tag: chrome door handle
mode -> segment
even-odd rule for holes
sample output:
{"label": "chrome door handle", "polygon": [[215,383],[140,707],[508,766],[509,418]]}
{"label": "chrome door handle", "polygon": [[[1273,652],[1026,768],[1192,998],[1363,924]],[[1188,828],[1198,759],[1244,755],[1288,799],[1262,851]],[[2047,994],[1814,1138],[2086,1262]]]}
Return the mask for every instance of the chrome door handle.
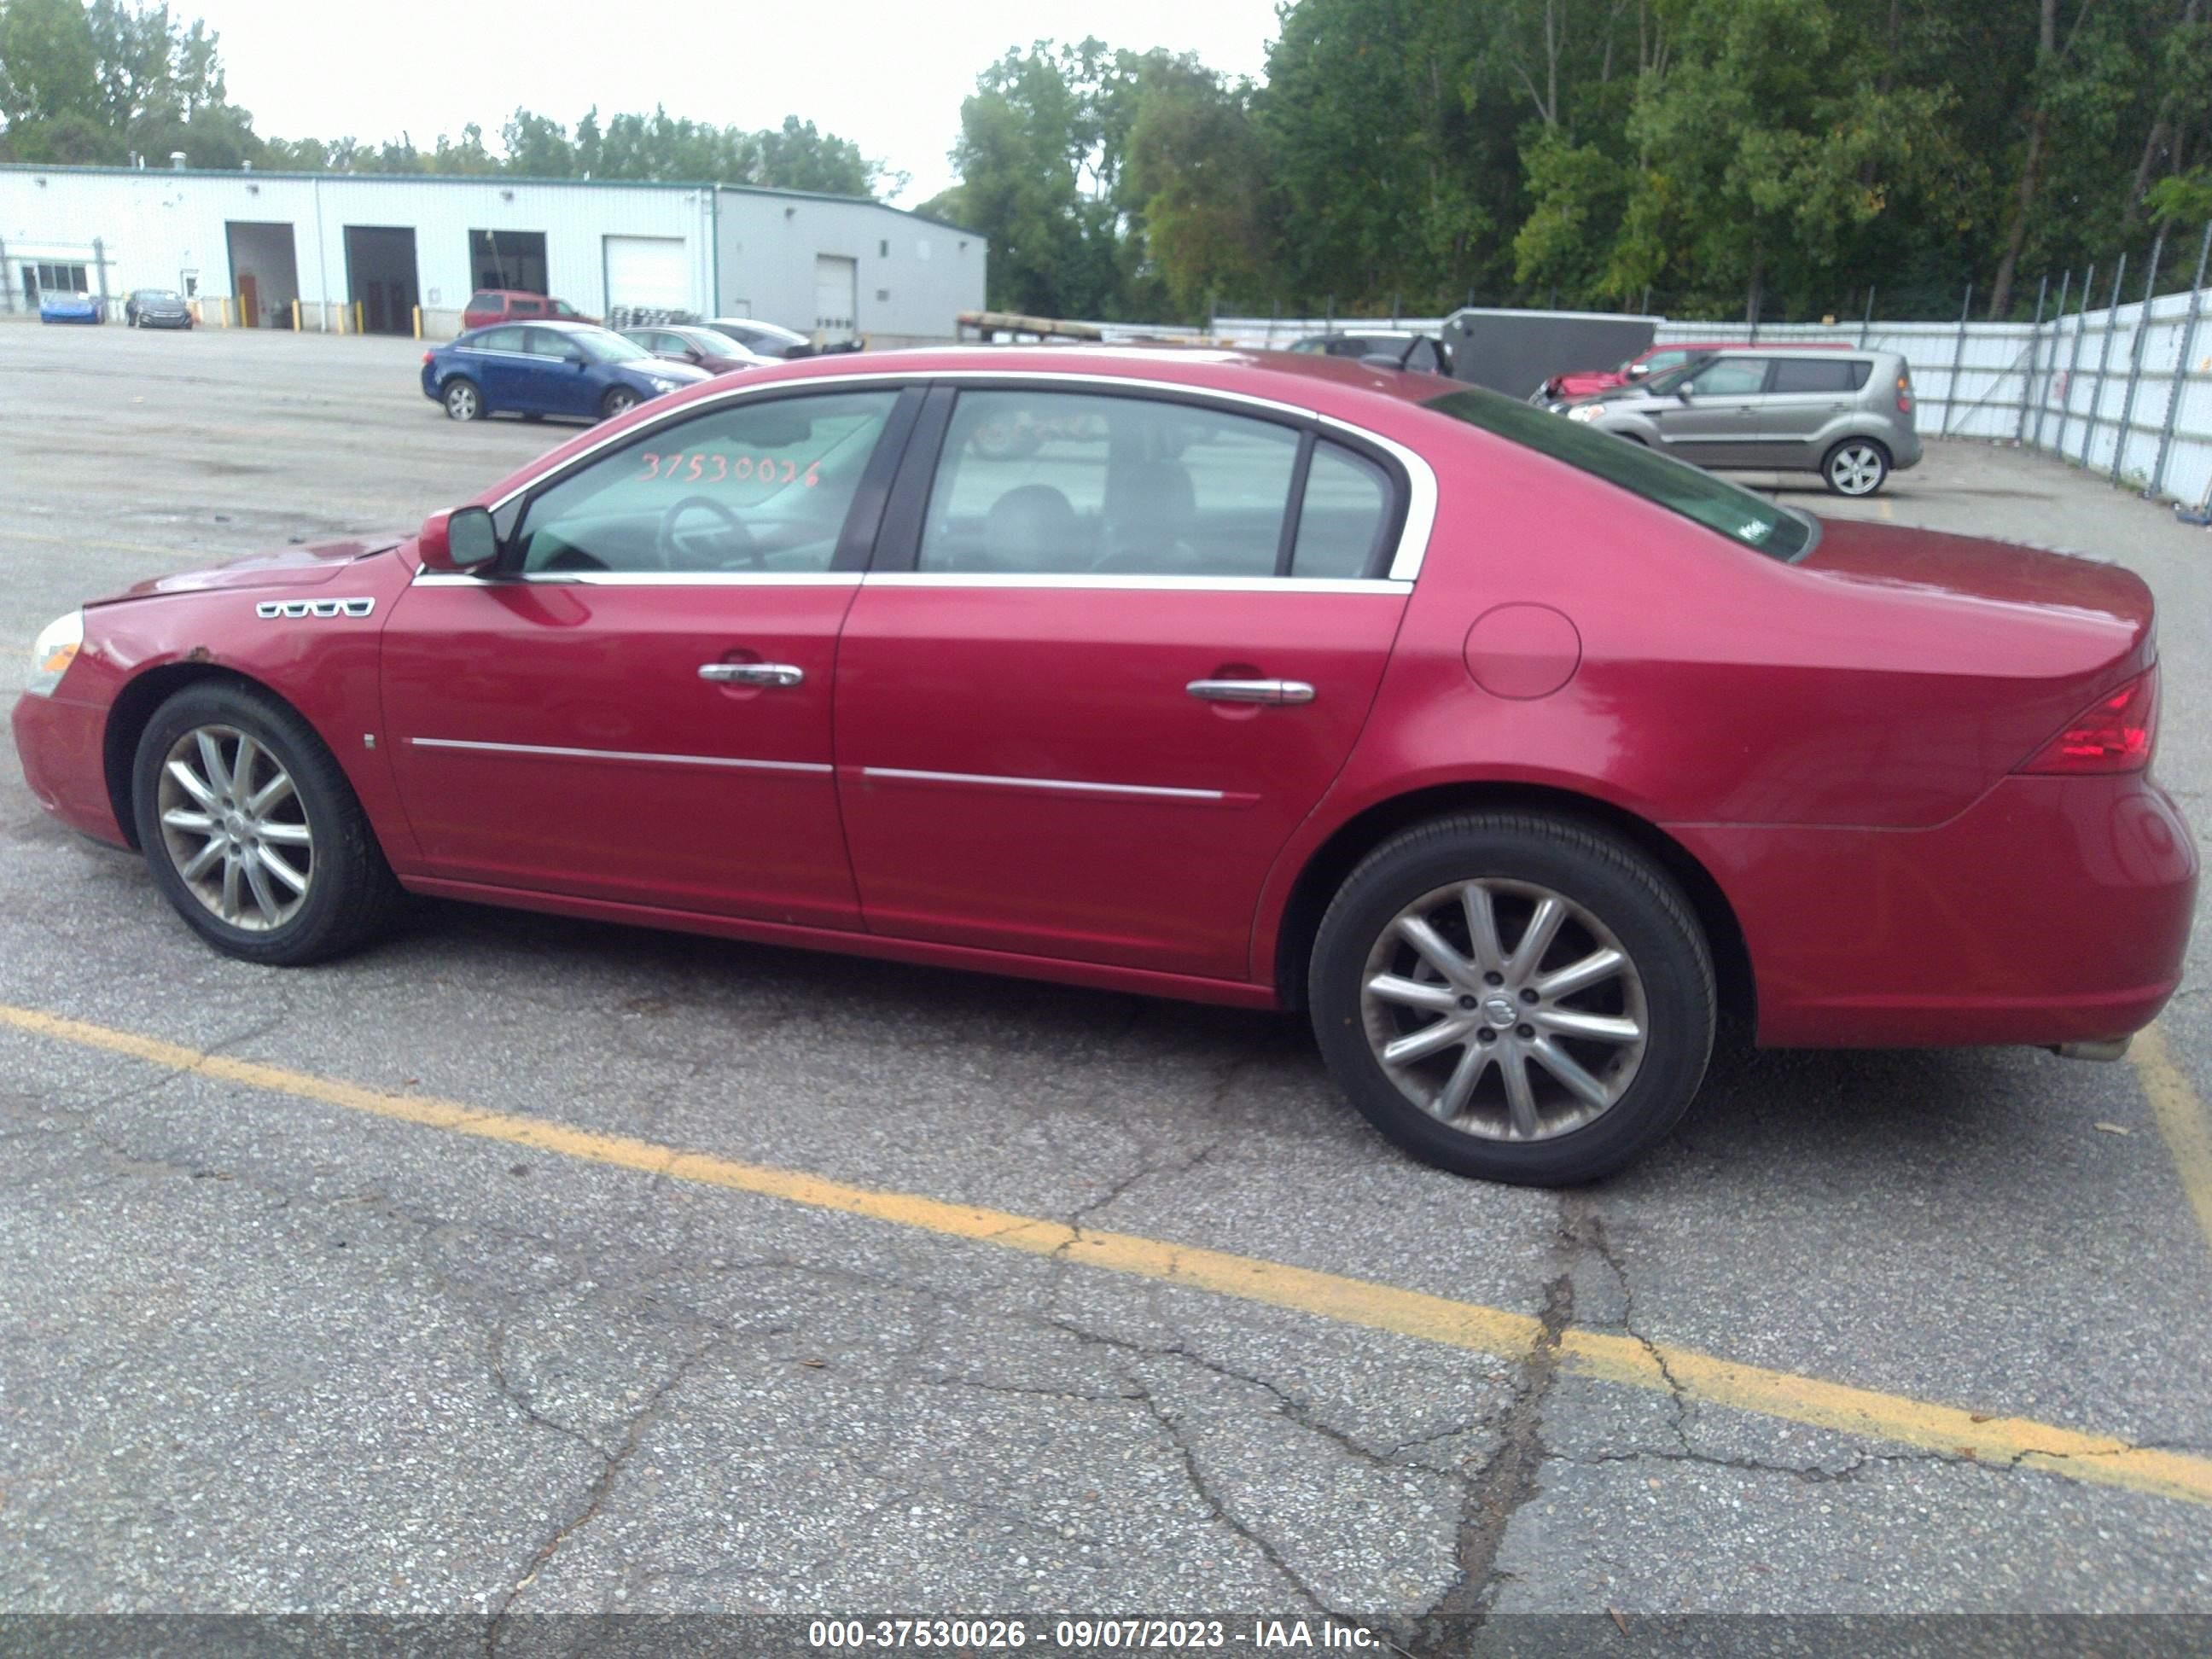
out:
{"label": "chrome door handle", "polygon": [[1186,689],[1189,695],[1203,701],[1279,705],[1304,704],[1315,700],[1316,690],[1310,684],[1291,680],[1271,679],[1200,679],[1189,682]]}
{"label": "chrome door handle", "polygon": [[798,666],[782,664],[745,662],[716,662],[700,665],[697,677],[710,683],[784,688],[799,686],[805,679],[804,671]]}

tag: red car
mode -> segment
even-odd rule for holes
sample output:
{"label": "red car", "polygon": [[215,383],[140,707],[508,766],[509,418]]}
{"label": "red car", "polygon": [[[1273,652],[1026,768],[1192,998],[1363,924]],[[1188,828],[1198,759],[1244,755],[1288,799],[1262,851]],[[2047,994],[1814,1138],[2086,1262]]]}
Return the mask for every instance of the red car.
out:
{"label": "red car", "polygon": [[581,314],[565,301],[526,291],[487,289],[473,292],[463,312],[463,331],[507,322],[555,320],[594,324],[599,319]]}
{"label": "red car", "polygon": [[[2160,1010],[2179,976],[2198,867],[2189,830],[2149,775],[2158,695],[2151,593],[2121,568],[1969,538],[1813,518],[1523,403],[1349,362],[1256,354],[993,349],[812,360],[702,383],[585,434],[401,539],[295,548],[139,585],[48,629],[13,729],[32,789],[70,826],[143,852],[161,893],[217,949],[264,964],[326,958],[371,937],[399,890],[1309,1015],[1330,1069],[1378,1127],[1419,1157],[1472,1175],[1541,1184],[1589,1179],[1648,1149],[1691,1103],[1724,1018],[1769,1045],[2039,1044],[2108,1058]],[[1052,434],[1024,455],[993,454],[978,435],[1015,418]]]}

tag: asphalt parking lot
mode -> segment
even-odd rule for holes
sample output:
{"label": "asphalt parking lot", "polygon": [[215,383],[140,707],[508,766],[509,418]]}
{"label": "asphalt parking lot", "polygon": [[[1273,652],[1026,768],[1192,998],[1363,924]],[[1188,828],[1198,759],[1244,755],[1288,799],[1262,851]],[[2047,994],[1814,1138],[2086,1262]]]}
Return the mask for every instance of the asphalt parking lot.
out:
{"label": "asphalt parking lot", "polygon": [[[1334,1092],[1303,1030],[1285,1019],[437,904],[368,955],[315,971],[265,971],[214,956],[166,909],[137,862],[79,841],[40,811],[8,752],[0,773],[0,1612],[168,1611],[1320,1613],[1367,1619],[1421,1652],[1427,1615],[1735,1612],[2212,1612],[2212,1021],[2202,925],[2186,988],[2130,1063],[2095,1066],[2027,1051],[1756,1055],[1714,1086],[1656,1157],[1601,1187],[1564,1195],[1478,1186],[1414,1166],[1374,1136]],[[290,538],[410,526],[568,434],[559,423],[455,425],[419,392],[412,342],[0,326],[0,638],[20,641],[87,595]],[[2212,817],[2212,536],[2045,459],[1938,442],[1925,465],[1866,503],[1787,492],[1814,508],[2011,537],[2128,563],[2160,596],[2166,706],[2158,770],[2204,832]]]}

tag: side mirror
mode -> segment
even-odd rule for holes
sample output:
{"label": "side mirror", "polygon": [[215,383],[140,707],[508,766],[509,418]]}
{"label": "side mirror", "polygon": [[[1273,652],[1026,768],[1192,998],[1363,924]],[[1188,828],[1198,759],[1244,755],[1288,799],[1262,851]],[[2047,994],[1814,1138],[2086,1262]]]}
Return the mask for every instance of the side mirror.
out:
{"label": "side mirror", "polygon": [[1639,362],[1632,362],[1626,367],[1626,377],[1631,380],[1644,378],[1650,372],[1648,366]]}
{"label": "side mirror", "polygon": [[1686,381],[1674,388],[1674,394],[1680,402],[1686,404],[1692,401],[1692,395],[1689,383]]}
{"label": "side mirror", "polygon": [[470,506],[430,515],[418,532],[417,553],[424,568],[432,571],[451,573],[472,571],[496,559],[500,550],[490,513],[481,506]]}
{"label": "side mirror", "polygon": [[581,368],[587,360],[580,349],[573,346],[564,349],[562,356],[564,361],[572,366]]}

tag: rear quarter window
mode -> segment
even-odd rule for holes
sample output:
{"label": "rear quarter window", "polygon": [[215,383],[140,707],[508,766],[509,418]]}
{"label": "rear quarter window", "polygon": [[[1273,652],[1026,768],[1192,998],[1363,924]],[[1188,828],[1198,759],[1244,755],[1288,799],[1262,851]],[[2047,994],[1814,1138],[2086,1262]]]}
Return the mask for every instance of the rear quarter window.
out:
{"label": "rear quarter window", "polygon": [[1784,562],[1794,562],[1811,548],[1817,534],[1815,522],[1761,495],[1639,445],[1487,391],[1472,389],[1428,400],[1424,407],[1567,465],[1700,525],[1747,548]]}

